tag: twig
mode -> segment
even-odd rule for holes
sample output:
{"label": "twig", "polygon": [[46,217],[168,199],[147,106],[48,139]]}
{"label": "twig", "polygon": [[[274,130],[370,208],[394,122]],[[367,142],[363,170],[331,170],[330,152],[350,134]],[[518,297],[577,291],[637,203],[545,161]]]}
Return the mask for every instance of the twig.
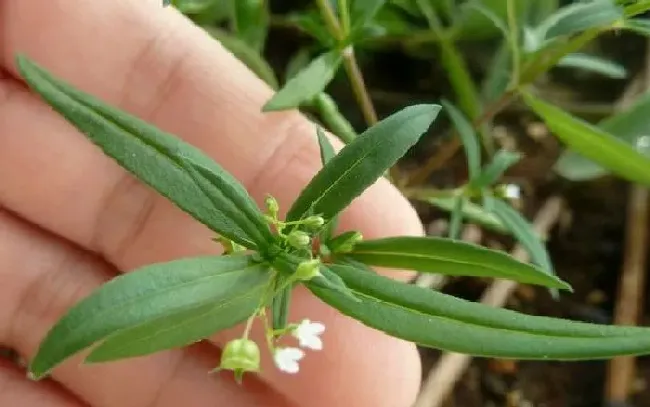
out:
{"label": "twig", "polygon": [[[419,396],[413,407],[440,407],[452,390],[455,384],[460,378],[471,362],[472,356],[455,353],[445,353],[429,373],[423,385]],[[548,199],[536,215],[533,225],[534,230],[541,235],[546,235],[559,219],[562,209],[562,200],[558,197],[553,197]],[[503,307],[507,300],[518,284],[509,280],[497,280],[483,293],[480,303],[495,307]],[[512,256],[520,261],[525,262],[529,260],[528,252],[521,246],[517,245],[512,252]]]}
{"label": "twig", "polygon": [[[648,228],[649,212],[648,191],[645,187],[632,183],[629,188],[626,229],[625,249],[622,273],[619,284],[619,292],[615,312],[614,324],[623,325],[637,325],[639,316],[641,304],[643,300],[645,281],[645,270],[647,261]],[[605,396],[610,405],[626,402],[631,392],[635,374],[635,356],[613,358],[608,364],[605,391]],[[648,42],[645,72],[640,75],[645,89],[650,89],[650,42]],[[634,98],[639,92],[629,91],[624,95],[619,105],[621,109],[629,106]],[[634,88],[634,81],[629,88]]]}
{"label": "twig", "polygon": [[353,90],[362,112],[364,119],[369,126],[376,124],[378,120],[376,112],[372,101],[370,97],[361,71],[356,60],[354,50],[352,46],[347,46],[342,52],[343,60],[343,64],[352,86]]}

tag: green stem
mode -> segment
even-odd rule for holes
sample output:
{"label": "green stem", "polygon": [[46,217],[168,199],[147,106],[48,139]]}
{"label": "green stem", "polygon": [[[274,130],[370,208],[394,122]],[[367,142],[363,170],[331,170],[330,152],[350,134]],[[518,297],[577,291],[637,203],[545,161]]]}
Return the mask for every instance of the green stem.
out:
{"label": "green stem", "polygon": [[343,33],[340,26],[336,16],[334,12],[330,6],[327,0],[316,0],[316,3],[319,9],[321,15],[330,33],[339,41],[343,41]]}
{"label": "green stem", "polygon": [[379,122],[377,116],[374,106],[370,97],[361,71],[356,60],[354,50],[352,46],[348,46],[342,51],[344,67],[349,78],[358,103],[360,107],[365,120],[369,127]]}
{"label": "green stem", "polygon": [[342,33],[344,38],[349,35],[351,25],[349,9],[348,0],[338,0],[339,13],[342,29]]}
{"label": "green stem", "polygon": [[520,67],[521,59],[519,45],[519,30],[517,22],[517,13],[515,4],[515,0],[507,0],[507,15],[510,34],[510,42],[512,57],[512,71],[511,86],[515,86],[519,83]]}
{"label": "green stem", "polygon": [[322,120],[338,138],[346,144],[349,143],[357,137],[356,131],[344,115],[340,111],[334,100],[327,93],[322,93],[316,98],[315,105],[319,112]]}

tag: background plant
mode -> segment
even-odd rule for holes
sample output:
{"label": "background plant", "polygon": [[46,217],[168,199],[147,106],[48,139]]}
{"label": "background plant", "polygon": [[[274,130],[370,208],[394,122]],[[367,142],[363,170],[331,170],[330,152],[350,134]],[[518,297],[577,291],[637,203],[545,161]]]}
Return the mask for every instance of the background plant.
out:
{"label": "background plant", "polygon": [[[555,272],[542,237],[534,233],[525,217],[507,201],[518,199],[518,189],[502,182],[504,174],[524,156],[500,143],[494,136],[494,123],[500,113],[516,104],[522,104],[546,124],[553,135],[567,148],[552,170],[568,180],[585,180],[610,174],[646,187],[650,181],[648,161],[644,154],[647,97],[623,111],[606,116],[595,125],[570,110],[558,107],[548,100],[543,80],[551,69],[577,69],[620,80],[628,76],[625,67],[583,50],[598,37],[613,32],[649,33],[647,20],[640,15],[650,8],[650,1],[593,0],[560,5],[557,1],[318,1],[289,13],[272,13],[266,1],[177,1],[172,4],[202,26],[278,92],[264,107],[265,111],[300,108],[354,149],[364,128],[378,124],[377,110],[366,84],[359,57],[397,47],[412,59],[439,61],[450,87],[447,98],[439,101],[450,124],[450,135],[413,171],[393,165],[425,132],[424,128],[409,145],[396,134],[384,135],[391,143],[406,143],[384,172],[409,197],[450,212],[449,238],[457,239],[463,222],[475,222],[496,232],[511,235],[530,252],[536,270],[550,277]],[[337,236],[346,251],[345,262],[324,268],[323,285],[311,287],[313,293],[343,312],[381,329],[424,345],[486,356],[584,358],[634,352],[625,346],[645,347],[641,336],[626,336],[635,329],[610,331],[613,342],[599,341],[599,344],[611,343],[600,351],[584,344],[555,338],[556,354],[517,354],[518,345],[530,348],[525,335],[507,343],[509,350],[482,352],[460,341],[467,315],[451,316],[446,308],[429,309],[432,293],[404,291],[399,301],[426,295],[415,310],[426,315],[444,315],[463,324],[448,325],[445,317],[427,331],[425,321],[414,319],[412,326],[379,326],[386,319],[384,313],[398,315],[397,309],[386,309],[381,304],[398,299],[386,297],[384,282],[351,271],[364,269],[357,261],[376,266],[397,266],[422,271],[455,275],[521,278],[524,274],[505,275],[503,269],[478,272],[454,266],[454,260],[468,260],[463,244],[448,240],[426,240],[426,244],[414,245],[409,240],[365,242],[347,246],[353,234]],[[167,196],[231,242],[262,253],[263,258],[274,258],[278,253],[265,253],[259,242],[277,238],[268,226],[288,235],[297,231],[296,225],[279,222],[299,222],[312,216],[322,216],[325,256],[334,244],[335,216],[343,207],[330,207],[328,201],[314,211],[292,210],[284,221],[273,218],[272,201],[265,217],[249,201],[226,202],[215,198],[225,182],[215,175],[213,164],[179,162],[201,193],[212,198],[204,202],[178,202],[178,198]],[[311,39],[292,57],[284,72],[279,72],[263,56],[269,45],[268,32],[273,26],[299,30]],[[434,188],[428,182],[462,147],[466,160],[466,182]],[[472,72],[461,47],[467,41],[490,39],[497,44],[484,72]],[[287,328],[286,311],[293,282],[272,281],[277,293],[271,300],[273,330],[281,331]],[[364,124],[354,116],[344,117],[343,110],[327,90],[338,82],[348,81]],[[330,179],[326,177],[311,191],[308,187],[293,206],[308,208]],[[578,343],[592,354],[576,355],[561,346]],[[275,269],[297,270],[298,262],[286,257]],[[219,170],[216,175],[226,177],[228,187],[245,197],[236,182]],[[544,335],[578,335],[574,340],[587,341],[574,331],[543,331]],[[333,157],[323,137],[320,137],[323,163]],[[420,256],[444,252],[446,264],[430,257],[421,262]],[[221,223],[231,224],[231,233],[222,233]],[[364,303],[380,314],[362,311]],[[125,152],[104,150],[119,161],[116,156]],[[487,318],[480,307],[471,313]],[[490,331],[480,331],[488,344]],[[233,208],[241,206],[246,214],[237,214]],[[93,108],[110,109],[95,102]],[[164,186],[150,181],[160,191]],[[426,335],[436,329],[435,338]],[[221,210],[215,221],[213,211]]]}

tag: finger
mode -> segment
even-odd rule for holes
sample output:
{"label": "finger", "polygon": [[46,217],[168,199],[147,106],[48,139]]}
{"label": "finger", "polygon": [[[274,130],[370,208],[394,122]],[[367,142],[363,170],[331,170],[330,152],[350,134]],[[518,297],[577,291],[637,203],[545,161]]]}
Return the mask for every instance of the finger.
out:
{"label": "finger", "polygon": [[[22,50],[62,76],[87,90],[175,133],[206,151],[247,184],[259,200],[265,191],[278,195],[281,203],[288,203],[319,167],[317,147],[311,136],[313,129],[302,117],[295,114],[261,115],[258,110],[270,95],[268,89],[251,80],[240,64],[209,39],[174,14],[164,15],[133,2],[82,3],[73,8],[60,1],[34,7],[35,2],[5,1],[2,18],[8,21],[5,62],[9,61],[13,50]],[[121,269],[128,270],[143,264],[213,250],[207,244],[208,232],[172,206],[129,178],[61,120],[44,107],[25,109],[24,104],[35,105],[13,94],[0,115],[13,131],[5,134],[23,134],[21,138],[4,139],[0,173],[20,169],[20,173],[2,186],[0,200],[24,216],[74,241],[100,251]],[[384,365],[365,347],[353,362],[341,354],[319,355],[313,359],[313,372],[320,366],[343,366],[354,371],[356,381],[340,387],[337,395],[358,393],[358,385],[396,382],[412,393],[419,374],[417,356],[412,347],[373,332],[365,338],[382,342],[392,368],[378,380],[364,373]],[[361,229],[366,236],[421,233],[420,226],[413,211],[392,187],[381,181],[354,204],[344,216],[345,227]],[[351,332],[366,332],[357,324],[342,318],[303,294],[296,297],[296,308],[332,322],[330,334],[350,343]],[[324,380],[318,382],[319,390],[341,381],[337,373],[323,369]],[[80,52],[89,57],[82,73],[69,62]],[[40,27],[40,46],[32,33],[16,21]],[[272,375],[271,380],[287,392],[296,391],[280,379]],[[133,95],[119,95],[124,83],[133,84]],[[151,33],[172,33],[152,45]],[[183,119],[171,119],[171,112],[187,112]],[[386,399],[384,393],[377,393],[368,401]],[[66,157],[64,164],[53,159],[54,153]],[[47,173],[48,181],[38,177],[37,173]],[[293,380],[304,380],[310,375],[301,375]],[[75,47],[66,46],[65,41],[76,43]],[[36,116],[44,120],[23,120]],[[412,384],[405,387],[401,377]],[[160,102],[152,109],[153,99]],[[81,190],[85,199],[77,199]]]}
{"label": "finger", "polygon": [[51,407],[84,407],[83,403],[80,402],[71,395],[52,382],[46,381],[38,384],[27,379],[25,374],[16,367],[7,362],[0,359],[0,406],[12,406],[17,407],[28,406]]}
{"label": "finger", "polygon": [[[26,359],[30,360],[47,331],[69,307],[96,288],[114,272],[109,266],[69,245],[12,217],[5,212],[0,211],[0,343],[15,349]],[[289,403],[253,376],[248,377],[243,388],[234,383],[232,378],[207,374],[218,364],[219,354],[213,346],[203,343],[186,350],[165,351],[148,358],[138,358],[102,365],[81,365],[83,355],[75,356],[53,371],[53,378],[82,400],[95,407],[139,407],[229,405],[238,407],[267,406],[288,407]],[[1,406],[29,405],[0,402]],[[14,394],[17,398],[23,391]]]}

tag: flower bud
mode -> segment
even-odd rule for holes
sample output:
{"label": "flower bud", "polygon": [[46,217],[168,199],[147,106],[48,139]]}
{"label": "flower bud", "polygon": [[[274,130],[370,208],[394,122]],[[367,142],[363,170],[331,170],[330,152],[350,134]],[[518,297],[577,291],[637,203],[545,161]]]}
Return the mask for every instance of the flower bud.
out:
{"label": "flower bud", "polygon": [[322,227],[325,223],[325,221],[323,217],[319,216],[310,216],[303,220],[303,224],[307,227],[312,229],[316,229]]}
{"label": "flower bud", "polygon": [[515,184],[507,184],[505,185],[500,185],[495,188],[495,194],[500,197],[506,199],[517,200],[521,198],[521,190],[519,186]]}
{"label": "flower bud", "polygon": [[355,244],[361,241],[363,237],[361,233],[356,231],[348,231],[332,239],[327,245],[331,252],[338,253],[344,253],[349,252],[353,250]]}
{"label": "flower bud", "polygon": [[270,195],[267,195],[265,199],[265,203],[267,210],[271,216],[274,220],[277,216],[279,211],[279,207],[278,203],[276,199]]}
{"label": "flower bud", "polygon": [[301,249],[307,247],[310,243],[311,240],[309,235],[302,231],[295,230],[290,233],[287,237],[288,243],[293,247]]}
{"label": "flower bud", "polygon": [[321,275],[319,270],[320,262],[318,259],[311,260],[305,261],[299,264],[295,272],[295,276],[298,280],[305,281],[309,280],[313,278]]}
{"label": "flower bud", "polygon": [[252,340],[242,338],[229,341],[223,351],[219,368],[217,370],[225,369],[234,371],[237,382],[240,383],[244,372],[258,372],[260,369],[260,351],[258,345]]}

